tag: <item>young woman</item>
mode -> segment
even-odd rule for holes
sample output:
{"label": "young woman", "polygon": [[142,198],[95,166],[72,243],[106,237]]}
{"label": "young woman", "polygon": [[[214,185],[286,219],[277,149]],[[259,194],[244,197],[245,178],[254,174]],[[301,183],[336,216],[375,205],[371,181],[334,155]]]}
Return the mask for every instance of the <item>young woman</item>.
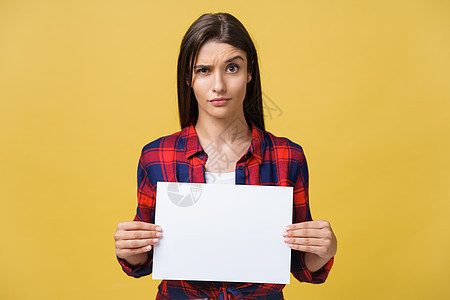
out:
{"label": "young woman", "polygon": [[[241,23],[229,13],[203,14],[192,24],[182,40],[178,62],[178,101],[181,131],[160,138],[146,145],[142,150],[138,170],[138,206],[134,221],[119,223],[115,234],[116,256],[124,271],[130,276],[139,277],[152,273],[153,247],[162,235],[162,229],[155,223],[155,201],[157,181],[173,182],[218,183],[235,184],[292,186],[294,190],[293,224],[289,225],[283,235],[291,250],[291,272],[298,281],[317,283],[324,282],[331,268],[337,247],[336,238],[328,221],[312,221],[308,199],[308,170],[302,147],[286,138],[277,137],[265,130],[263,115],[262,96],[257,53],[249,34]],[[283,299],[283,284],[270,284],[169,280],[162,280],[156,299]]]}

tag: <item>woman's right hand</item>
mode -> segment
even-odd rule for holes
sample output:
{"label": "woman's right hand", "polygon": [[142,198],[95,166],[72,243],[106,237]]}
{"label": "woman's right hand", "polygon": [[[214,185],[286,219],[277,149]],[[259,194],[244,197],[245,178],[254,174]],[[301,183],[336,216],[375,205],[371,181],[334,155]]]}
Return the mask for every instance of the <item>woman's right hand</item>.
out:
{"label": "woman's right hand", "polygon": [[141,265],[146,263],[148,258],[146,252],[151,250],[153,245],[157,243],[162,235],[160,226],[146,222],[134,221],[120,222],[114,235],[116,251],[116,255],[120,258],[127,260],[132,265]]}

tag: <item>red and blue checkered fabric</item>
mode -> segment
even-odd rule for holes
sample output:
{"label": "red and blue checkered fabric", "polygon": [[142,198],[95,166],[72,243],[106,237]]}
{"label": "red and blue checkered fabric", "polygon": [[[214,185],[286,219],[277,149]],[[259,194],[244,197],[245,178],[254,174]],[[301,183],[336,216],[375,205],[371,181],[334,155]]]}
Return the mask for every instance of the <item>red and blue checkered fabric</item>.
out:
{"label": "red and blue checkered fabric", "polygon": [[[194,121],[178,132],[158,139],[147,144],[142,150],[138,167],[138,206],[134,220],[155,223],[155,210],[156,188],[158,181],[169,182],[182,182],[205,183],[204,167],[208,156],[201,146],[195,128]],[[247,154],[242,156],[236,164],[236,184],[245,185],[291,186],[294,188],[293,197],[293,217],[292,224],[312,220],[309,207],[308,192],[308,166],[302,148],[297,144],[284,137],[277,137],[252,125],[252,142]],[[273,284],[168,280],[163,280],[159,286],[156,299],[277,299],[283,299],[282,290],[285,284]],[[316,272],[312,273],[306,268],[304,261],[304,252],[291,249],[291,272],[295,278],[301,282],[320,283],[325,281],[333,264],[334,257],[326,265]],[[129,265],[126,260],[117,258],[125,273],[136,278],[152,274],[153,250],[147,252],[150,261],[145,265],[137,267]]]}

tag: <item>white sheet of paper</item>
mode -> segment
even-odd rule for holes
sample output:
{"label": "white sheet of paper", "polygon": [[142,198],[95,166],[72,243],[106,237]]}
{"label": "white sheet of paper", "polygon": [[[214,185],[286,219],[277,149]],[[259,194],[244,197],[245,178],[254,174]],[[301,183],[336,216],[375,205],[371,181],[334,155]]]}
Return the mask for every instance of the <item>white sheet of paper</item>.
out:
{"label": "white sheet of paper", "polygon": [[292,223],[293,187],[218,184],[157,182],[155,221],[162,229],[162,237],[154,247],[152,279],[244,282],[290,284],[291,249],[284,241],[282,234],[286,226]]}

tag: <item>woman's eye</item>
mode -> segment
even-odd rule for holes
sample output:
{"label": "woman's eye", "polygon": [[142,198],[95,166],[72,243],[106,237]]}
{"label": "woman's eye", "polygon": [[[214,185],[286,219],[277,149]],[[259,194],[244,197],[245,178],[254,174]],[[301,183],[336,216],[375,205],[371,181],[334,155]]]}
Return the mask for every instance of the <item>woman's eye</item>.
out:
{"label": "woman's eye", "polygon": [[209,70],[206,68],[199,68],[198,70],[197,68],[197,73],[205,73]]}
{"label": "woman's eye", "polygon": [[239,68],[239,66],[237,65],[229,65],[228,68],[231,72],[237,72]]}

